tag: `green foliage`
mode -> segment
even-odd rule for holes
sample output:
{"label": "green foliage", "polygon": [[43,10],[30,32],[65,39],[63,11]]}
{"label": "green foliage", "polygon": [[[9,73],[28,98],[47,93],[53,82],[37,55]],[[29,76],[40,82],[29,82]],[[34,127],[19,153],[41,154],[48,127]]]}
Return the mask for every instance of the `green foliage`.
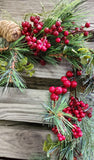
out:
{"label": "green foliage", "polygon": [[[92,160],[92,159],[94,156],[93,149],[94,151],[94,118],[89,118],[86,116],[87,117],[83,118],[81,122],[76,121],[78,126],[80,127],[83,133],[83,136],[77,139],[73,138],[71,132],[69,132],[69,124],[66,123],[66,129],[65,127],[66,133],[63,131],[65,123],[64,118],[63,121],[63,125],[62,122],[60,120],[61,117],[60,116],[58,120],[57,114],[61,112],[62,110],[62,109],[66,108],[67,104],[65,100],[65,97],[62,98],[62,95],[55,105],[54,102],[49,102],[49,104],[48,105],[44,105],[44,107],[46,110],[44,120],[49,120],[53,119],[53,120],[49,122],[57,126],[58,131],[61,130],[63,135],[66,135],[66,137],[65,141],[61,141],[61,142],[56,138],[55,140],[51,139],[51,135],[49,134],[44,142],[43,149],[46,153],[47,151],[47,157],[48,157],[52,158],[53,154],[55,160],[66,160],[74,160],[74,157],[77,157],[78,160],[82,159],[84,160],[88,160],[88,159]],[[94,94],[89,96],[85,97],[81,94],[79,98],[85,103],[88,103],[90,108],[94,105],[93,104],[94,101],[92,97]],[[72,116],[74,124],[76,119],[73,117]],[[65,117],[66,115],[63,114]],[[68,113],[67,115],[68,116]]]}
{"label": "green foliage", "polygon": [[75,120],[77,119],[69,114],[62,112],[62,110],[68,106],[68,105],[65,99],[65,97],[64,95],[62,99],[62,96],[56,104],[55,105],[53,101],[52,104],[49,105],[43,104],[43,106],[46,110],[45,116],[44,119],[45,120],[51,123],[52,124],[56,125],[58,130],[61,130],[61,133],[65,135],[67,133],[70,138],[71,133],[70,130],[70,128],[74,127],[72,125],[65,117],[70,117]]}
{"label": "green foliage", "polygon": [[[7,50],[1,52],[3,53],[0,56],[0,86],[5,86],[5,90],[9,85],[19,88],[22,92],[22,88],[25,88],[26,86],[24,81],[21,75],[24,71],[31,77],[32,76],[34,72],[33,67],[34,69],[34,65],[31,63],[28,64],[28,58],[23,55],[22,53],[26,52],[25,53],[29,51],[27,48],[24,48],[24,44],[21,41],[23,40],[24,36],[23,36],[16,41],[12,43],[11,42]],[[2,42],[5,43],[5,42],[6,41]]]}
{"label": "green foliage", "polygon": [[31,77],[32,77],[32,76],[34,72],[34,70],[32,70],[34,67],[35,66],[31,63],[28,64],[28,60],[27,57],[22,58],[19,62],[18,62],[16,66],[16,70],[19,72],[24,72],[25,70],[25,73]]}

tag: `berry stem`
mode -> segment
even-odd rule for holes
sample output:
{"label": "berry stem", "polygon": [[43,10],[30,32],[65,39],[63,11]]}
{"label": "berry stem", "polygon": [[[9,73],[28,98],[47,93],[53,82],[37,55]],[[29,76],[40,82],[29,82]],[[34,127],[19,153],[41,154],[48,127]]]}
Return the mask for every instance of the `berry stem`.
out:
{"label": "berry stem", "polygon": [[77,98],[77,91],[75,87],[75,98]]}
{"label": "berry stem", "polygon": [[55,99],[54,101],[54,109],[55,107]]}

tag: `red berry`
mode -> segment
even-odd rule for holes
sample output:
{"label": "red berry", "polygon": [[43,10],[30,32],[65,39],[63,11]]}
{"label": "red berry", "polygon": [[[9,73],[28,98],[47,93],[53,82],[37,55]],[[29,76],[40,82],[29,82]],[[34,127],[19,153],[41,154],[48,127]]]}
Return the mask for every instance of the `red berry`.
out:
{"label": "red berry", "polygon": [[59,98],[58,94],[57,96],[56,94],[55,100],[57,101]]}
{"label": "red berry", "polygon": [[80,70],[77,71],[77,76],[78,76],[82,75],[82,71]]}
{"label": "red berry", "polygon": [[69,32],[68,31],[64,31],[64,36],[68,36]]}
{"label": "red berry", "polygon": [[61,25],[58,29],[58,31],[59,33],[63,31],[63,27],[62,29]]}
{"label": "red berry", "polygon": [[41,51],[46,52],[47,50],[48,49],[44,46],[42,46]]}
{"label": "red berry", "polygon": [[40,24],[43,28],[43,22],[39,22],[38,24]]}
{"label": "red berry", "polygon": [[61,141],[63,140],[62,137],[58,137],[58,140]]}
{"label": "red berry", "polygon": [[85,110],[90,106],[87,104],[84,105],[86,106],[82,109]]}
{"label": "red berry", "polygon": [[53,34],[54,36],[58,36],[59,34],[59,32],[58,31],[54,31]]}
{"label": "red berry", "polygon": [[71,120],[71,118],[66,119],[70,122]]}
{"label": "red berry", "polygon": [[56,38],[56,42],[59,43],[60,43],[61,39],[60,38]]}
{"label": "red berry", "polygon": [[58,28],[61,24],[61,22],[60,21],[56,21],[56,24],[55,24]]}
{"label": "red berry", "polygon": [[62,137],[62,135],[63,134],[59,133],[58,132],[57,137]]}
{"label": "red berry", "polygon": [[49,92],[54,93],[55,92],[55,88],[56,87],[52,86],[49,88]]}
{"label": "red berry", "polygon": [[72,125],[75,127],[77,127],[77,125],[75,124]]}
{"label": "red berry", "polygon": [[27,26],[26,25],[25,22],[22,22],[22,26],[23,28]]}
{"label": "red berry", "polygon": [[37,38],[36,40],[36,37],[32,37],[32,41],[35,42],[36,42]]}
{"label": "red berry", "polygon": [[74,113],[77,114],[80,112],[78,110],[74,110]]}
{"label": "red berry", "polygon": [[77,156],[76,158],[75,156],[73,160],[77,160]]}
{"label": "red berry", "polygon": [[63,134],[62,136],[62,140],[65,140],[66,138]]}
{"label": "red berry", "polygon": [[67,80],[63,82],[64,87],[69,88],[71,86],[71,82],[68,80]]}
{"label": "red berry", "polygon": [[57,59],[57,61],[62,61],[62,59],[63,58],[59,57],[55,59]]}
{"label": "red berry", "polygon": [[36,43],[32,43],[32,47],[34,50],[37,46],[37,44]]}
{"label": "red berry", "polygon": [[54,126],[52,129],[53,133],[55,130]]}
{"label": "red berry", "polygon": [[76,131],[75,128],[72,128],[72,132],[75,132]]}
{"label": "red berry", "polygon": [[46,27],[44,30],[45,33],[49,33],[50,32],[49,28]]}
{"label": "red berry", "polygon": [[88,36],[89,32],[88,31],[84,31],[84,36]]}
{"label": "red berry", "polygon": [[56,25],[55,24],[51,26],[51,29],[54,30],[56,29]]}
{"label": "red berry", "polygon": [[22,35],[26,35],[25,34],[24,30],[21,31]]}
{"label": "red berry", "polygon": [[30,36],[30,33],[28,32],[25,33],[26,36]]}
{"label": "red berry", "polygon": [[82,122],[82,118],[78,118],[79,123],[81,120]]}
{"label": "red berry", "polygon": [[41,50],[42,46],[43,45],[38,44],[37,47],[38,50]]}
{"label": "red berry", "polygon": [[92,117],[92,113],[88,113],[87,117],[88,116],[90,119]]}
{"label": "red berry", "polygon": [[38,23],[37,29],[40,31],[42,28],[43,27],[39,24]]}
{"label": "red berry", "polygon": [[69,98],[73,101],[75,98],[72,96]]}
{"label": "red berry", "polygon": [[25,31],[23,32],[25,32],[29,31],[28,30],[27,26],[26,28],[25,26],[23,30]]}
{"label": "red berry", "polygon": [[76,102],[76,106],[79,106],[81,104],[78,102]]}
{"label": "red berry", "polygon": [[36,23],[37,25],[39,20],[35,18],[34,21],[35,25]]}
{"label": "red berry", "polygon": [[75,81],[71,81],[71,86],[72,88],[76,88],[77,86],[77,82]]}
{"label": "red berry", "polygon": [[35,19],[34,15],[33,17],[32,15],[30,18],[30,22],[31,20],[33,22]]}
{"label": "red berry", "polygon": [[89,28],[90,27],[90,23],[87,22],[85,25],[86,28]]}
{"label": "red berry", "polygon": [[76,114],[76,117],[79,118],[80,118],[80,114]]}
{"label": "red berry", "polygon": [[51,47],[51,44],[49,43],[46,44],[47,49]]}
{"label": "red berry", "polygon": [[66,76],[62,76],[61,78],[61,82],[63,82],[67,80],[68,80]]}
{"label": "red berry", "polygon": [[79,136],[78,135],[74,135],[74,138],[79,138]]}
{"label": "red berry", "polygon": [[37,50],[35,53],[34,51],[34,56],[37,56],[38,54]]}
{"label": "red berry", "polygon": [[58,133],[58,129],[56,128],[54,132],[54,134],[57,134]]}
{"label": "red berry", "polygon": [[81,103],[81,107],[85,107],[85,103]]}
{"label": "red berry", "polygon": [[82,118],[86,117],[85,116],[85,113],[81,113],[80,116]]}
{"label": "red berry", "polygon": [[63,39],[61,40],[65,40],[64,41],[68,38],[65,36],[61,38]]}
{"label": "red berry", "polygon": [[65,94],[67,92],[67,88],[63,87],[62,90],[62,94]]}
{"label": "red berry", "polygon": [[79,31],[79,28],[77,27],[74,29],[77,31]]}
{"label": "red berry", "polygon": [[36,19],[40,20],[40,17],[39,16],[35,16]]}
{"label": "red berry", "polygon": [[36,34],[38,33],[38,30],[37,29],[33,29],[33,33]]}
{"label": "red berry", "polygon": [[40,60],[40,64],[44,66],[46,63],[44,60]]}
{"label": "red berry", "polygon": [[73,105],[73,101],[72,100],[69,104],[71,107]]}
{"label": "red berry", "polygon": [[42,41],[41,40],[37,40],[37,44],[42,44]]}
{"label": "red berry", "polygon": [[65,44],[69,44],[69,40],[67,38],[64,42]]}
{"label": "red berry", "polygon": [[80,126],[79,128],[78,126],[76,129],[77,132],[80,132],[81,130]]}
{"label": "red berry", "polygon": [[57,95],[61,94],[62,92],[62,87],[56,87],[55,92]]}
{"label": "red berry", "polygon": [[26,43],[30,46],[33,44],[31,43],[33,42],[29,41]]}
{"label": "red berry", "polygon": [[71,77],[73,76],[73,72],[71,71],[67,71],[66,76],[70,78]]}
{"label": "red berry", "polygon": [[31,41],[31,40],[30,36],[26,36],[25,38],[27,41]]}
{"label": "red berry", "polygon": [[78,134],[79,137],[82,137],[83,135],[82,131],[79,131]]}
{"label": "red berry", "polygon": [[54,93],[52,93],[50,97],[52,99],[50,100],[56,101],[54,100],[58,100],[59,96]]}
{"label": "red berry", "polygon": [[72,135],[77,136],[77,132],[76,131],[72,133],[74,134]]}

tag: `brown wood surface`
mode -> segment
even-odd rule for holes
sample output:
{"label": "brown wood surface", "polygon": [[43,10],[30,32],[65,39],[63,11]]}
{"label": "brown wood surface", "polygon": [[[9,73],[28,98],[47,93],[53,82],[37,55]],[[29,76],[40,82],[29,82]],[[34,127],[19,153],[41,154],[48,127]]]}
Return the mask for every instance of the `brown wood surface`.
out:
{"label": "brown wood surface", "polygon": [[[24,160],[25,159],[30,159],[34,160],[33,156],[40,154],[38,155],[43,154],[43,145],[44,141],[46,138],[47,134],[52,133],[50,129],[50,128],[39,125],[40,126],[36,126],[32,124],[25,124],[19,123],[21,124],[16,123],[12,124],[14,123],[4,122],[0,122],[0,157],[3,157],[16,158]],[[52,137],[53,139],[53,134]]]}

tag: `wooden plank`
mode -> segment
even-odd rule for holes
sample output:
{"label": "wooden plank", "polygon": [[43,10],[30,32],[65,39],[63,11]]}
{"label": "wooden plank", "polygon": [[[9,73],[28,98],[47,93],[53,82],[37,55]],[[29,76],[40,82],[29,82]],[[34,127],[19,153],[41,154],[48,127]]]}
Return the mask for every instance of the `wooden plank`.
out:
{"label": "wooden plank", "polygon": [[[29,159],[34,157],[32,156],[38,154],[43,154],[43,145],[44,141],[46,138],[47,134],[51,133],[52,135],[51,129],[49,129],[46,127],[40,126],[36,126],[32,124],[21,124],[21,123],[18,125],[10,126],[2,125],[1,123],[0,128],[0,157],[4,157],[15,158],[24,160],[25,159]],[[52,137],[53,139],[53,134]],[[35,159],[31,159],[33,160]]]}
{"label": "wooden plank", "polygon": [[[26,0],[28,1],[24,0],[25,1],[20,0],[12,0],[14,1],[9,0],[5,1],[7,0],[1,0],[0,3],[0,10],[3,10],[1,9],[8,11],[12,16],[14,18],[17,20],[22,20],[25,13],[37,13],[41,12],[42,9],[42,5],[43,5],[45,7],[46,11],[50,10],[59,0],[52,0],[54,1],[46,0],[48,1],[44,0],[41,0],[41,2],[39,0],[32,1],[30,0]],[[86,6],[86,9],[90,11],[90,13],[94,13],[94,1],[92,0],[87,0],[86,4],[83,5],[84,9]],[[89,20],[92,20],[93,24],[94,22],[93,20],[91,15],[91,17],[89,16],[87,17],[91,19]],[[41,3],[43,4],[41,5]]]}
{"label": "wooden plank", "polygon": [[[0,105],[0,120],[4,120],[19,121],[26,122],[43,123],[43,122],[46,123],[43,119],[44,115],[44,111],[45,111],[43,107],[42,108],[42,104],[47,102],[48,98],[48,91],[46,90],[30,90],[32,89],[24,90],[26,91],[22,94],[21,92],[16,92],[16,89],[10,88],[10,92],[6,92],[5,94],[1,96]],[[94,97],[94,94],[92,94],[91,98],[93,101]],[[68,97],[68,94],[67,95]]]}
{"label": "wooden plank", "polygon": [[6,92],[5,92],[2,94],[3,87],[0,87],[0,103],[8,103],[6,104],[10,103],[13,104],[11,103],[24,104],[29,104],[38,105],[40,103],[44,103],[42,102],[47,101],[48,97],[48,90],[44,90],[28,89],[24,89],[23,92],[20,92],[18,89],[9,87],[7,88]]}
{"label": "wooden plank", "polygon": [[67,60],[63,59],[62,62],[56,65],[48,64],[44,66],[43,66],[39,64],[37,64],[37,66],[35,68],[35,74],[32,76],[36,77],[49,78],[61,79],[60,78],[61,76],[66,74],[66,71],[70,69],[71,67],[71,66]]}
{"label": "wooden plank", "polygon": [[44,116],[43,115],[45,110],[43,109],[42,105],[35,104],[37,105],[31,104],[32,105],[26,104],[10,104],[0,103],[0,120],[7,120],[25,122],[30,122],[39,123],[43,123],[44,120],[43,119]]}
{"label": "wooden plank", "polygon": [[46,90],[35,90],[25,89],[23,94],[19,90],[12,88],[8,88],[7,92],[5,92],[2,96],[2,87],[1,89],[1,94],[0,92],[1,97],[0,102],[0,120],[6,120],[21,121],[28,122],[43,123],[43,115],[40,114],[44,112],[43,106],[42,108],[42,103],[46,102],[48,99],[48,91]]}
{"label": "wooden plank", "polygon": [[38,0],[33,1],[29,0],[22,0],[24,1],[20,0],[12,0],[14,1],[9,0],[5,1],[7,0],[1,0],[0,3],[0,10],[2,10],[2,9],[6,11],[11,14],[13,18],[19,21],[19,20],[23,20],[23,16],[28,13],[40,13],[42,9],[42,5],[46,6],[46,10],[49,10],[53,5],[53,1],[47,0],[49,1],[43,0],[41,2]]}
{"label": "wooden plank", "polygon": [[88,42],[87,45],[89,48],[94,49],[94,42]]}

